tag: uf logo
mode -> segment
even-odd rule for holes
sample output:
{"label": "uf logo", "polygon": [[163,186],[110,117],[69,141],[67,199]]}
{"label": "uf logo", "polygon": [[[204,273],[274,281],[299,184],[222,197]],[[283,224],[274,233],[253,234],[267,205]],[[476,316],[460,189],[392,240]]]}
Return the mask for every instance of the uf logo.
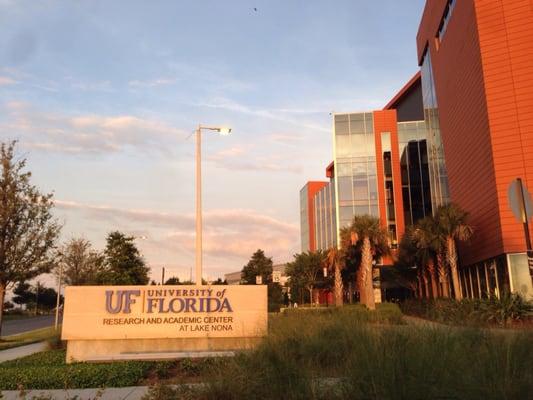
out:
{"label": "uf logo", "polygon": [[136,303],[136,300],[132,298],[132,296],[139,297],[140,295],[140,290],[117,290],[115,303],[113,306],[113,297],[115,291],[111,290],[106,290],[106,309],[108,313],[115,314],[122,312],[127,314],[131,312],[131,305]]}

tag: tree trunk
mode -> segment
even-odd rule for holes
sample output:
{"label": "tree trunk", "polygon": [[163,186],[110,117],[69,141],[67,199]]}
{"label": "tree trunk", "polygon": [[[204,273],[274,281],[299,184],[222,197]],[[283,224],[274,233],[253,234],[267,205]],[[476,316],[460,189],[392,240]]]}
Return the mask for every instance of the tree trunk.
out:
{"label": "tree trunk", "polygon": [[447,237],[447,256],[451,271],[453,286],[454,291],[456,300],[461,300],[462,298],[461,288],[458,275],[457,264],[457,256],[455,242],[452,237]]}
{"label": "tree trunk", "polygon": [[363,267],[361,264],[356,274],[356,288],[359,292],[359,301],[361,304],[365,304],[366,302],[364,285],[363,276]]}
{"label": "tree trunk", "polygon": [[361,265],[363,272],[362,278],[365,295],[365,305],[371,310],[375,310],[375,301],[374,297],[372,279],[373,281],[372,272],[372,258],[370,241],[368,237],[365,237],[363,240]]}
{"label": "tree trunk", "polygon": [[312,287],[308,289],[310,294],[310,306],[312,307],[314,303],[313,300],[313,289]]}
{"label": "tree trunk", "polygon": [[429,284],[429,280],[427,276],[427,274],[425,270],[423,270],[422,273],[423,282],[424,282],[425,297],[429,299],[431,297],[430,295]]}
{"label": "tree trunk", "polygon": [[428,269],[431,281],[432,294],[432,298],[435,298],[439,297],[437,280],[435,268],[434,261],[431,257],[428,263]]}
{"label": "tree trunk", "polygon": [[335,306],[338,307],[343,305],[343,286],[340,268],[339,267],[338,262],[335,262],[334,279],[334,290],[335,302]]}
{"label": "tree trunk", "polygon": [[442,253],[438,252],[440,253],[437,256],[437,265],[440,284],[442,297],[446,298],[450,298],[449,289],[448,276],[446,266],[443,261]]}
{"label": "tree trunk", "polygon": [[5,284],[1,283],[0,284],[0,337],[1,339],[1,334],[3,318],[4,303],[5,297],[5,292],[6,292],[5,288]]}

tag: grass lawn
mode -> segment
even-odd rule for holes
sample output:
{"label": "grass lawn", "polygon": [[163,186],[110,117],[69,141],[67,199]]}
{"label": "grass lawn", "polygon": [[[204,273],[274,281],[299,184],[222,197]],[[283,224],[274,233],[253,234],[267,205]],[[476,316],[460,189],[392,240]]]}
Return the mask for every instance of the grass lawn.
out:
{"label": "grass lawn", "polygon": [[509,335],[494,334],[487,330],[420,327],[403,324],[401,314],[395,305],[384,304],[376,312],[369,312],[361,307],[351,306],[340,309],[293,310],[269,317],[269,335],[255,350],[239,353],[235,358],[196,360],[183,360],[172,362],[127,362],[100,364],[83,363],[66,365],[64,350],[55,350],[0,364],[0,389],[14,389],[20,384],[29,389],[102,387],[140,385],[162,383],[205,382],[203,386],[175,391],[166,387],[166,397],[159,392],[152,398],[247,399],[455,399],[527,399],[533,390],[533,359],[530,354],[533,347],[533,332],[524,331]]}
{"label": "grass lawn", "polygon": [[45,328],[39,329],[15,335],[5,336],[0,339],[0,350],[5,350],[11,348],[33,343],[46,340],[50,340],[58,337],[60,330],[60,326],[58,331],[55,330],[54,327],[49,327]]}

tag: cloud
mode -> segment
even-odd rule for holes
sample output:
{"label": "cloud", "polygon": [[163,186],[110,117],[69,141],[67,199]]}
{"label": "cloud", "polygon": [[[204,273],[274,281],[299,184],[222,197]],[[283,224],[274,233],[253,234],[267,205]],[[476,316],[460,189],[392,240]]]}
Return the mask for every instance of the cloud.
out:
{"label": "cloud", "polygon": [[158,78],[160,79],[146,80],[133,80],[128,82],[128,86],[135,88],[150,88],[159,86],[163,86],[172,85],[176,83],[176,79],[166,78]]}
{"label": "cloud", "polygon": [[0,76],[0,86],[4,86],[13,85],[18,83],[17,81],[9,77],[4,76]]}
{"label": "cloud", "polygon": [[93,114],[77,115],[69,115],[58,112],[46,112],[37,110],[27,103],[15,102],[9,102],[4,105],[5,113],[4,121],[0,121],[0,136],[7,138],[16,138],[20,140],[22,145],[26,147],[45,151],[74,154],[97,154],[114,153],[128,149],[134,149],[145,152],[156,151],[169,154],[169,143],[174,143],[185,137],[186,133],[160,121],[129,115],[106,116]]}
{"label": "cloud", "polygon": [[280,172],[301,173],[303,169],[301,166],[292,164],[292,159],[284,159],[276,154],[269,154],[265,156],[258,155],[253,153],[252,147],[231,147],[233,148],[223,149],[206,157],[208,161],[214,162],[219,167],[234,171],[245,171],[254,172],[261,171]]}
{"label": "cloud", "polygon": [[303,141],[303,136],[299,134],[275,134],[275,133],[268,136],[271,141],[288,145],[296,145]]}
{"label": "cloud", "polygon": [[[285,114],[290,114],[289,110],[285,109],[254,108],[225,98],[217,98],[210,101],[195,103],[194,105],[201,107],[214,108],[240,113],[262,118],[274,120],[294,125],[299,127],[322,132],[330,132],[330,128],[325,126],[304,120],[301,118],[290,118]],[[300,112],[293,114],[302,114],[303,116],[302,110],[296,110]],[[314,111],[310,113],[317,113]]]}
{"label": "cloud", "polygon": [[86,81],[74,78],[69,76],[64,79],[68,84],[71,89],[83,91],[88,92],[112,92],[113,90],[111,82],[109,80],[99,81]]}
{"label": "cloud", "polygon": [[[205,256],[216,258],[219,265],[233,265],[243,263],[260,247],[278,259],[285,260],[297,250],[299,238],[299,226],[249,209],[224,209],[204,212],[204,233],[203,248]],[[148,239],[143,246],[155,257],[167,251],[174,258],[176,253],[186,252],[191,260],[195,249],[195,215],[186,213],[168,213],[151,210],[127,209],[102,205],[92,205],[69,201],[56,200],[56,209],[62,213],[76,213],[89,220],[113,229],[123,230],[130,233],[141,232],[140,236],[146,235]],[[160,264],[166,260],[158,260]]]}

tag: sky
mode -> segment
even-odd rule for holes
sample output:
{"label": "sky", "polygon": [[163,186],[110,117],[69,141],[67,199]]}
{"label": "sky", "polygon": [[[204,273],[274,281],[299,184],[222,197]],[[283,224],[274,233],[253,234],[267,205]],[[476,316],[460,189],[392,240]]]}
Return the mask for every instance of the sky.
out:
{"label": "sky", "polygon": [[382,108],[417,70],[415,39],[425,0],[317,0],[73,1],[0,0],[0,141],[18,140],[18,154],[27,159],[33,182],[42,192],[54,192],[56,218],[63,224],[61,242],[80,237],[90,240],[96,249],[104,249],[106,235],[115,229],[133,236],[156,281],[160,279],[162,266],[167,275],[188,279],[194,267],[195,211],[195,140],[191,134],[198,124],[232,127],[231,136],[203,133],[204,278],[213,279],[241,269],[259,247],[277,263],[289,261],[300,249],[299,190],[308,180],[326,180],[325,168],[332,158],[330,112],[367,111]]}

